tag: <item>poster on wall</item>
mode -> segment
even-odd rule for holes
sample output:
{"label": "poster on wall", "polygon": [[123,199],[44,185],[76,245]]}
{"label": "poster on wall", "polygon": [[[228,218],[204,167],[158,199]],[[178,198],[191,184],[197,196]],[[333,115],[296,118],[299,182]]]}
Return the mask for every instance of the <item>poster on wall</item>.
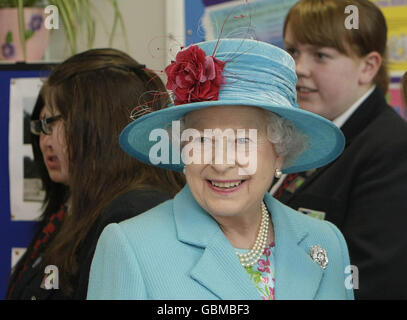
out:
{"label": "poster on wall", "polygon": [[388,28],[388,39],[389,61],[389,68],[393,76],[401,76],[407,69],[407,0],[370,0],[373,2],[378,6],[379,6],[385,17]]}
{"label": "poster on wall", "polygon": [[42,85],[42,80],[39,78],[10,79],[9,136],[9,172],[11,221],[28,221],[37,220],[41,214],[41,206],[45,196],[38,170],[34,163],[34,159],[30,142],[30,116],[33,110],[37,97]]}
{"label": "poster on wall", "polygon": [[11,259],[11,268],[12,268],[17,264],[20,259],[24,254],[26,250],[26,248],[16,247],[17,248],[12,248]]}
{"label": "poster on wall", "polygon": [[216,39],[220,36],[222,38],[251,38],[271,43],[279,47],[283,47],[282,30],[285,17],[288,11],[298,0],[255,0],[249,1],[235,0],[231,1],[219,0],[202,0],[205,6],[205,10],[202,19],[202,26],[205,32],[206,40],[211,40]]}
{"label": "poster on wall", "polygon": [[407,108],[402,98],[400,79],[403,74],[407,71],[407,0],[370,0],[380,8],[385,17],[388,29],[387,40],[388,38],[388,65],[391,76],[391,80],[387,96],[387,101],[403,118],[407,120]]}

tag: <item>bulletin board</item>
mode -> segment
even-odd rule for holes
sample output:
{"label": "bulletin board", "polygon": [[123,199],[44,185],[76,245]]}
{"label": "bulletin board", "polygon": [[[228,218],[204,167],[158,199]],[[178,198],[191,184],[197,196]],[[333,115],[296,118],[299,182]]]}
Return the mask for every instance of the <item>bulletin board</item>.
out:
{"label": "bulletin board", "polygon": [[285,17],[288,11],[298,0],[192,0],[185,0],[185,8],[186,44],[196,43],[201,41],[217,39],[222,32],[221,38],[239,37],[252,37],[259,40],[271,43],[279,47],[283,47],[282,31]]}
{"label": "bulletin board", "polygon": [[[217,39],[222,29],[222,37],[253,37],[259,40],[271,43],[279,47],[283,48],[282,32],[284,20],[288,11],[299,0],[185,0],[185,33],[186,45],[208,40]],[[388,103],[407,121],[407,107],[402,98],[400,80],[403,73],[407,71],[407,0],[371,0],[383,11],[388,27],[389,67],[391,74],[389,90],[386,96]],[[250,23],[248,17],[251,17]]]}
{"label": "bulletin board", "polygon": [[[10,107],[10,94],[13,81],[17,86],[20,82],[20,90],[25,88],[23,86],[30,82],[21,82],[20,79],[32,79],[31,83],[37,79],[46,77],[52,64],[32,64],[19,63],[15,64],[0,64],[0,171],[0,206],[2,209],[0,216],[0,232],[1,236],[0,247],[0,298],[5,299],[12,259],[14,263],[22,253],[32,239],[37,222],[32,221],[30,217],[24,217],[25,212],[16,211],[12,212],[11,208],[10,185],[10,181],[15,182],[16,178],[9,170],[10,168],[9,153],[10,147],[9,141],[14,141],[14,139],[9,137],[10,123],[15,115]],[[23,129],[24,117],[22,114],[21,119],[20,129],[21,135],[15,142],[28,145],[26,139],[27,134]],[[30,105],[35,97],[27,98],[26,105]],[[24,156],[20,161],[22,162],[26,160]],[[21,111],[26,114],[26,110]]]}
{"label": "bulletin board", "polygon": [[389,60],[389,68],[393,74],[400,75],[406,71],[407,71],[407,0],[370,0],[378,6],[382,11],[385,17],[388,28],[388,38]]}
{"label": "bulletin board", "polygon": [[400,81],[402,76],[407,70],[407,0],[370,0],[378,6],[382,11],[385,17],[388,29],[388,64],[391,76],[391,80],[388,93],[386,97],[388,102],[403,118],[407,120],[407,107],[402,98],[401,87]]}

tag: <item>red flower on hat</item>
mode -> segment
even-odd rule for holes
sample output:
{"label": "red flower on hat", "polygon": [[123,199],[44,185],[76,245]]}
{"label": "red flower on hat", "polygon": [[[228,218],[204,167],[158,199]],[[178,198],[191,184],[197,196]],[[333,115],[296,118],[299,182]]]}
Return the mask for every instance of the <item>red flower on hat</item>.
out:
{"label": "red flower on hat", "polygon": [[223,77],[222,73],[225,65],[225,62],[219,60],[212,56],[206,56],[205,52],[196,45],[192,45],[186,49],[177,53],[176,60],[166,67],[165,71],[168,77],[166,88],[173,91],[175,96],[175,105],[178,105],[193,102],[218,100],[220,87],[223,81]]}

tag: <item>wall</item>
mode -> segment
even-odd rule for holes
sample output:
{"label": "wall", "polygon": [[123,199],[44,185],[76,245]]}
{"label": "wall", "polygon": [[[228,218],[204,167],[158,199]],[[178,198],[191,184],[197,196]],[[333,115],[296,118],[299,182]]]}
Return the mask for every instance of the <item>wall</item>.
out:
{"label": "wall", "polygon": [[[118,0],[119,7],[122,13],[126,28],[128,45],[127,47],[124,35],[118,26],[113,47],[124,51],[140,62],[145,64],[150,68],[154,70],[162,70],[170,59],[169,50],[174,44],[174,40],[169,40],[168,36],[176,38],[178,43],[183,44],[184,42],[185,25],[184,20],[184,0]],[[93,6],[93,13],[97,17],[96,26],[96,37],[94,47],[108,47],[109,33],[113,24],[113,9],[107,0],[93,0],[91,2]],[[69,56],[70,50],[65,38],[62,27],[60,30],[54,30],[51,36],[51,42],[46,57],[46,61],[61,61]],[[85,40],[80,43],[79,52],[87,49]],[[85,33],[81,37],[85,39]]]}
{"label": "wall", "polygon": [[[176,42],[178,47],[183,44],[185,31],[184,22],[184,0],[117,0],[125,22],[127,33],[127,45],[120,27],[112,47],[125,51],[141,63],[154,70],[163,70],[173,56],[170,52]],[[0,203],[3,210],[2,219],[0,225],[0,232],[3,236],[0,246],[0,299],[4,298],[7,286],[10,267],[12,261],[16,262],[23,252],[21,249],[27,246],[31,239],[36,223],[32,221],[11,221],[9,184],[8,133],[10,78],[16,78],[44,76],[43,66],[35,64],[24,65],[0,64],[0,119],[5,121],[1,127],[2,132],[0,144],[2,150],[0,160]],[[93,13],[97,16],[95,47],[107,47],[109,34],[113,21],[113,9],[108,4],[108,0],[92,0],[94,7]],[[71,55],[61,24],[61,29],[53,31],[49,47],[44,62],[59,62],[67,58]],[[82,51],[88,49],[84,40],[78,49]],[[12,255],[12,248],[18,248]],[[81,36],[85,38],[85,33]]]}

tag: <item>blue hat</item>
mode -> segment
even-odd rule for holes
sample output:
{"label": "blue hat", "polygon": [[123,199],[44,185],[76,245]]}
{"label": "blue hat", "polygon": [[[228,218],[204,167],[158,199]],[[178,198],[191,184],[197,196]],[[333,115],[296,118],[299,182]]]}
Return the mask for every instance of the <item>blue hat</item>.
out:
{"label": "blue hat", "polygon": [[[157,159],[152,159],[149,154],[152,147],[158,143],[154,139],[150,140],[150,133],[155,129],[164,129],[173,121],[180,119],[189,112],[213,106],[234,106],[238,105],[258,107],[272,112],[292,122],[300,131],[308,136],[309,147],[299,156],[293,164],[283,170],[284,173],[300,172],[320,167],[336,159],[342,152],[345,144],[345,140],[341,130],[330,121],[313,113],[300,109],[297,103],[295,62],[287,52],[273,45],[255,40],[239,39],[223,39],[219,41],[207,41],[190,46],[181,51],[182,56],[177,55],[177,61],[185,58],[184,64],[197,78],[197,84],[201,89],[190,89],[184,90],[183,84],[179,83],[180,92],[177,97],[177,89],[175,84],[171,88],[175,94],[175,103],[180,96],[183,100],[167,108],[147,114],[135,120],[124,129],[120,136],[120,144],[123,150],[132,156],[145,163],[176,171],[182,171],[184,166],[182,161],[171,161],[172,146],[169,150],[169,163],[157,163]],[[208,72],[195,65],[196,70],[191,70],[187,60],[190,55],[194,57],[200,54],[206,55]],[[222,83],[219,88],[215,87],[220,83],[213,78],[221,74]],[[188,55],[192,46],[202,49]],[[174,61],[166,70],[172,72],[169,68],[176,68]],[[187,75],[183,81],[191,81],[191,75]],[[205,83],[209,86],[202,89]],[[214,63],[217,68],[210,67]],[[179,82],[178,77],[175,82]]]}

